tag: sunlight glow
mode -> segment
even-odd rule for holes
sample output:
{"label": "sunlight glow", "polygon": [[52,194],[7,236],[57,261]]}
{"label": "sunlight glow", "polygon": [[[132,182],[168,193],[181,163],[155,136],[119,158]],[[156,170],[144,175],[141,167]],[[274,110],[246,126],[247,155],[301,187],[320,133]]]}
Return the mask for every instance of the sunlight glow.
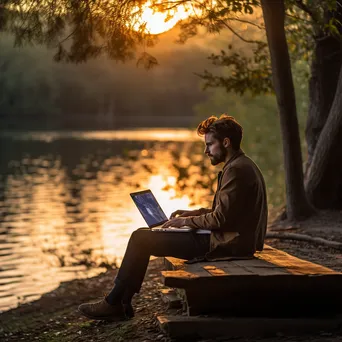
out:
{"label": "sunlight glow", "polygon": [[147,189],[151,189],[160,205],[164,211],[167,217],[169,217],[171,213],[179,209],[189,209],[191,201],[189,197],[185,195],[181,196],[177,196],[175,189],[173,187],[177,181],[176,177],[172,176],[164,176],[166,169],[165,171],[161,170],[160,174],[151,176],[145,187]]}
{"label": "sunlight glow", "polygon": [[[130,234],[135,230],[141,227],[147,227],[146,223],[131,199],[127,197],[127,204],[122,207],[122,211],[117,207],[114,214],[113,205],[118,197],[124,196],[120,192],[114,193],[112,188],[108,187],[101,189],[103,200],[99,203],[102,209],[102,213],[99,222],[101,228],[103,252],[108,258],[111,261],[115,259],[117,265],[120,265],[125,251]],[[178,209],[189,209],[191,201],[187,195],[177,196],[175,189],[171,187],[176,184],[177,180],[175,176],[167,175],[167,170],[161,167],[160,174],[152,175],[142,183],[142,189],[151,189],[168,218],[172,212]]]}
{"label": "sunlight glow", "polygon": [[142,8],[142,14],[137,23],[132,26],[137,30],[141,30],[142,29],[146,32],[155,35],[160,34],[167,31],[171,29],[180,21],[185,19],[189,17],[190,11],[182,5],[177,6],[175,9],[170,10],[166,12],[159,12],[155,9],[151,8],[152,6],[152,1],[147,1]]}

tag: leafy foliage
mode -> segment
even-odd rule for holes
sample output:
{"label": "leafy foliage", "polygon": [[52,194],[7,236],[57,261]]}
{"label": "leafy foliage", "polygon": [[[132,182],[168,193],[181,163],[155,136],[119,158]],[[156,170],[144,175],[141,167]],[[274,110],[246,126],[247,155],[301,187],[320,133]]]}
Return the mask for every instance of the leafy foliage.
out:
{"label": "leafy foliage", "polygon": [[[204,73],[199,75],[201,77],[206,81],[205,88],[210,87],[223,87],[228,92],[234,92],[242,96],[248,89],[254,95],[266,93],[270,93],[273,89],[271,77],[271,69],[266,48],[268,47],[264,42],[258,42],[257,47],[253,51],[253,57],[247,57],[234,51],[228,55],[225,51],[221,50],[221,55],[212,54],[209,58],[215,66],[229,67],[229,72],[227,76],[224,74],[219,76],[215,76],[206,70]],[[231,51],[232,47],[230,44],[229,48]]]}
{"label": "leafy foliage", "polygon": [[[148,69],[158,65],[157,59],[145,50],[154,45],[158,38],[146,31],[146,23],[141,21],[145,0],[84,0],[80,1],[68,0],[0,0],[0,30],[14,34],[17,45],[40,43],[56,49],[55,60],[79,63],[104,54],[115,60],[124,62],[130,59],[137,58],[137,65],[142,65]],[[180,24],[181,32],[178,41],[182,44],[197,34],[202,26],[208,33],[219,33],[224,30],[229,30],[245,44],[251,44],[250,50],[253,56],[242,53],[229,45],[227,51],[222,51],[218,54],[213,53],[209,58],[215,66],[225,67],[229,71],[216,75],[206,70],[201,76],[206,82],[205,87],[223,87],[227,90],[242,94],[248,90],[255,94],[259,94],[272,92],[271,77],[263,23],[261,18],[259,0],[151,0],[154,10],[167,12],[170,18],[177,7],[182,6],[190,13],[189,18]],[[316,36],[320,30],[329,35],[340,37],[342,24],[334,14],[341,5],[341,0],[286,0],[287,13],[286,26],[289,47],[293,60],[310,60]],[[135,56],[141,46],[143,51],[140,57]],[[245,33],[241,32],[241,26],[246,26]]]}
{"label": "leafy foliage", "polygon": [[77,63],[86,61],[91,58],[97,57],[102,54],[107,54],[110,58],[120,61],[125,61],[134,57],[136,45],[142,43],[148,46],[155,41],[156,37],[144,32],[144,25],[136,25],[141,14],[140,6],[143,1],[129,0],[118,1],[98,0],[84,0],[80,1],[68,0],[18,0],[14,1],[0,0],[1,16],[3,20],[2,30],[14,34],[17,46],[26,43],[32,43],[45,44],[58,50],[54,58],[58,61],[67,61]]}
{"label": "leafy foliage", "polygon": [[[306,1],[301,0],[288,0],[286,3],[286,26],[287,38],[289,49],[293,63],[301,60],[311,62],[315,41],[320,31],[320,40],[331,35],[340,40],[341,40],[342,26],[341,22],[336,18],[336,14],[342,9],[342,2],[334,0],[323,1],[315,0]],[[229,72],[222,73],[218,76],[210,72],[206,71],[200,76],[206,81],[205,87],[222,87],[228,92],[232,91],[241,95],[248,91],[255,95],[273,92],[271,77],[271,71],[267,46],[260,40],[250,41],[238,35],[245,43],[253,43],[257,46],[252,48],[253,57],[248,57],[240,53],[235,52],[229,44],[228,48],[228,52],[222,51],[220,55],[212,54],[209,58],[215,65],[228,68]],[[263,27],[258,24],[260,38],[263,34]],[[259,3],[254,3],[254,10],[257,10]],[[309,72],[302,73],[308,80]],[[247,24],[252,25],[252,21]]]}

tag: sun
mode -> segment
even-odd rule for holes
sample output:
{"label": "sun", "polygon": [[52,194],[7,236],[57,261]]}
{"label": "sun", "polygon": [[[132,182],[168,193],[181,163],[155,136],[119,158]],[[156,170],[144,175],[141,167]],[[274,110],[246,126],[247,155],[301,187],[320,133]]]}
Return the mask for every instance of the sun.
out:
{"label": "sun", "polygon": [[152,8],[151,9],[152,4],[151,1],[147,1],[142,8],[142,14],[138,21],[134,25],[135,30],[140,30],[143,26],[145,32],[155,35],[157,35],[167,31],[171,29],[180,21],[185,19],[189,17],[189,11],[185,7],[181,5],[174,9],[167,12],[159,12]]}

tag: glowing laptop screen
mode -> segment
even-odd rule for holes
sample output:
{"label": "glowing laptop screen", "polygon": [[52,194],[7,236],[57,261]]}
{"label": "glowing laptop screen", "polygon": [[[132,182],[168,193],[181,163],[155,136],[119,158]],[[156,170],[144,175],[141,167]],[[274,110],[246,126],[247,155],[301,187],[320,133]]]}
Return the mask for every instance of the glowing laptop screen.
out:
{"label": "glowing laptop screen", "polygon": [[161,208],[159,204],[150,190],[142,191],[130,194],[133,200],[146,222],[149,227],[151,228],[162,224],[168,220],[167,216],[165,214]]}

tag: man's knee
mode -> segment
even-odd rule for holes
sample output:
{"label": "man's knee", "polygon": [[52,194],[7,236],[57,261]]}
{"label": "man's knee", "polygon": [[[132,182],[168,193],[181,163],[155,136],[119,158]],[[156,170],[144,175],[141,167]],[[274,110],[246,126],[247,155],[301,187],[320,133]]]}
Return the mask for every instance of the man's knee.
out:
{"label": "man's knee", "polygon": [[131,239],[135,241],[142,241],[140,242],[146,241],[147,238],[148,240],[149,233],[152,231],[148,228],[140,228],[136,230],[131,234]]}
{"label": "man's knee", "polygon": [[148,228],[140,228],[132,232],[128,245],[136,251],[144,252],[145,253],[149,254],[150,251],[152,247],[153,241],[151,238],[151,230]]}

